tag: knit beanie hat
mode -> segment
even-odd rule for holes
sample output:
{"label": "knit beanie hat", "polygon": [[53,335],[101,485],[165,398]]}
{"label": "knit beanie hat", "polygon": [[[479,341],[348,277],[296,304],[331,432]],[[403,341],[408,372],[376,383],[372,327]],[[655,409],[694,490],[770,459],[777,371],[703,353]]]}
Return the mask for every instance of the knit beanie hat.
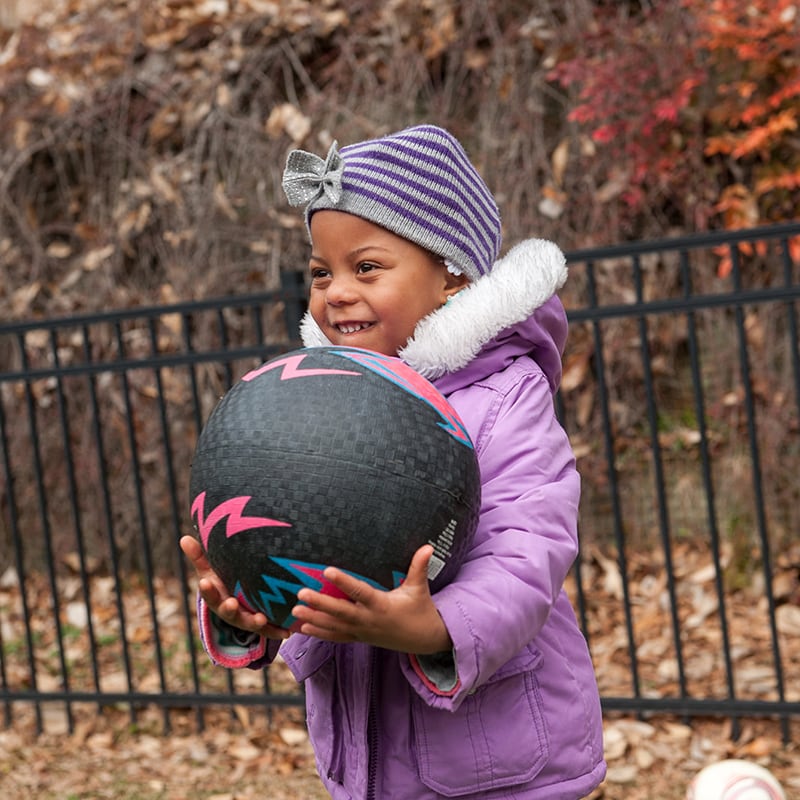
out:
{"label": "knit beanie hat", "polygon": [[290,205],[306,205],[305,215],[307,227],[316,211],[330,209],[351,213],[374,223],[442,257],[450,270],[457,274],[464,273],[473,282],[489,271],[499,255],[501,240],[500,216],[495,200],[458,141],[447,131],[431,125],[419,125],[383,137],[347,146],[339,151],[336,141],[332,144],[325,159],[302,150],[295,150],[289,153],[283,177],[283,188]]}

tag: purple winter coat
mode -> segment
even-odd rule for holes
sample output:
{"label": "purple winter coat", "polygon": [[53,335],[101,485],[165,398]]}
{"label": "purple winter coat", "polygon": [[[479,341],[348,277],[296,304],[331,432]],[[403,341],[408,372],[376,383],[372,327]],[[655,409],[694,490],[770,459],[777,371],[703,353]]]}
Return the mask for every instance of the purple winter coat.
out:
{"label": "purple winter coat", "polygon": [[[605,777],[600,703],[592,663],[563,584],[577,554],[577,519],[580,484],[568,438],[555,416],[553,397],[561,378],[561,358],[567,327],[564,309],[554,294],[567,275],[563,257],[554,244],[533,239],[514,248],[488,274],[459,293],[454,300],[422,321],[400,357],[435,383],[460,415],[475,445],[482,475],[482,509],[475,540],[455,580],[433,596],[453,642],[453,654],[424,658],[359,644],[334,644],[297,634],[281,644],[279,651],[298,681],[305,682],[308,728],[322,780],[334,800],[426,800],[436,798],[540,800],[578,800],[591,792]],[[201,602],[202,635],[212,659],[229,666],[256,666],[273,658],[278,643],[246,640],[240,648],[220,645],[219,631]],[[308,347],[328,343],[308,316],[302,329]]]}

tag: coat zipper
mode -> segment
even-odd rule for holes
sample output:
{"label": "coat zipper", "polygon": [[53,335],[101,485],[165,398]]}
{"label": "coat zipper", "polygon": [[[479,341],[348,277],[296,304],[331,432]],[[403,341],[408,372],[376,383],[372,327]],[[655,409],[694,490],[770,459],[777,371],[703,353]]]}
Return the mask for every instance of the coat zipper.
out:
{"label": "coat zipper", "polygon": [[376,649],[372,648],[370,663],[370,673],[369,677],[370,683],[367,729],[368,759],[368,775],[366,800],[376,800],[378,760],[378,729],[376,715],[377,701],[376,674],[377,658]]}

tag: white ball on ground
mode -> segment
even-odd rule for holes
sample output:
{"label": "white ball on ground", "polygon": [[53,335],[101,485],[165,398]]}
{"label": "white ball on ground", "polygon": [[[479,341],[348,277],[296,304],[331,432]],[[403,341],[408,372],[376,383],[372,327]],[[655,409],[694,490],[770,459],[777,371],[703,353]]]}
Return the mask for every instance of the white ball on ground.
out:
{"label": "white ball on ground", "polygon": [[786,800],[786,796],[776,778],[765,768],[755,763],[739,759],[728,759],[708,765],[698,772],[687,789],[686,800]]}

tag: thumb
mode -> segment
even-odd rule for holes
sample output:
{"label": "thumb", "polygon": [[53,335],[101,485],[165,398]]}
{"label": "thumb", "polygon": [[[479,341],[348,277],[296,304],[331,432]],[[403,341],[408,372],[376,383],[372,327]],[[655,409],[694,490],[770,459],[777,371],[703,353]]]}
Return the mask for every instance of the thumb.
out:
{"label": "thumb", "polygon": [[185,534],[180,540],[179,544],[181,549],[194,568],[197,574],[201,577],[213,574],[213,570],[201,545],[194,537]]}
{"label": "thumb", "polygon": [[201,545],[193,536],[185,535],[181,537],[179,543],[180,547],[186,557],[194,565],[196,564],[204,558],[204,553]]}
{"label": "thumb", "polygon": [[426,544],[419,548],[415,553],[413,557],[404,583],[411,586],[428,586],[428,566],[434,550],[430,544]]}

